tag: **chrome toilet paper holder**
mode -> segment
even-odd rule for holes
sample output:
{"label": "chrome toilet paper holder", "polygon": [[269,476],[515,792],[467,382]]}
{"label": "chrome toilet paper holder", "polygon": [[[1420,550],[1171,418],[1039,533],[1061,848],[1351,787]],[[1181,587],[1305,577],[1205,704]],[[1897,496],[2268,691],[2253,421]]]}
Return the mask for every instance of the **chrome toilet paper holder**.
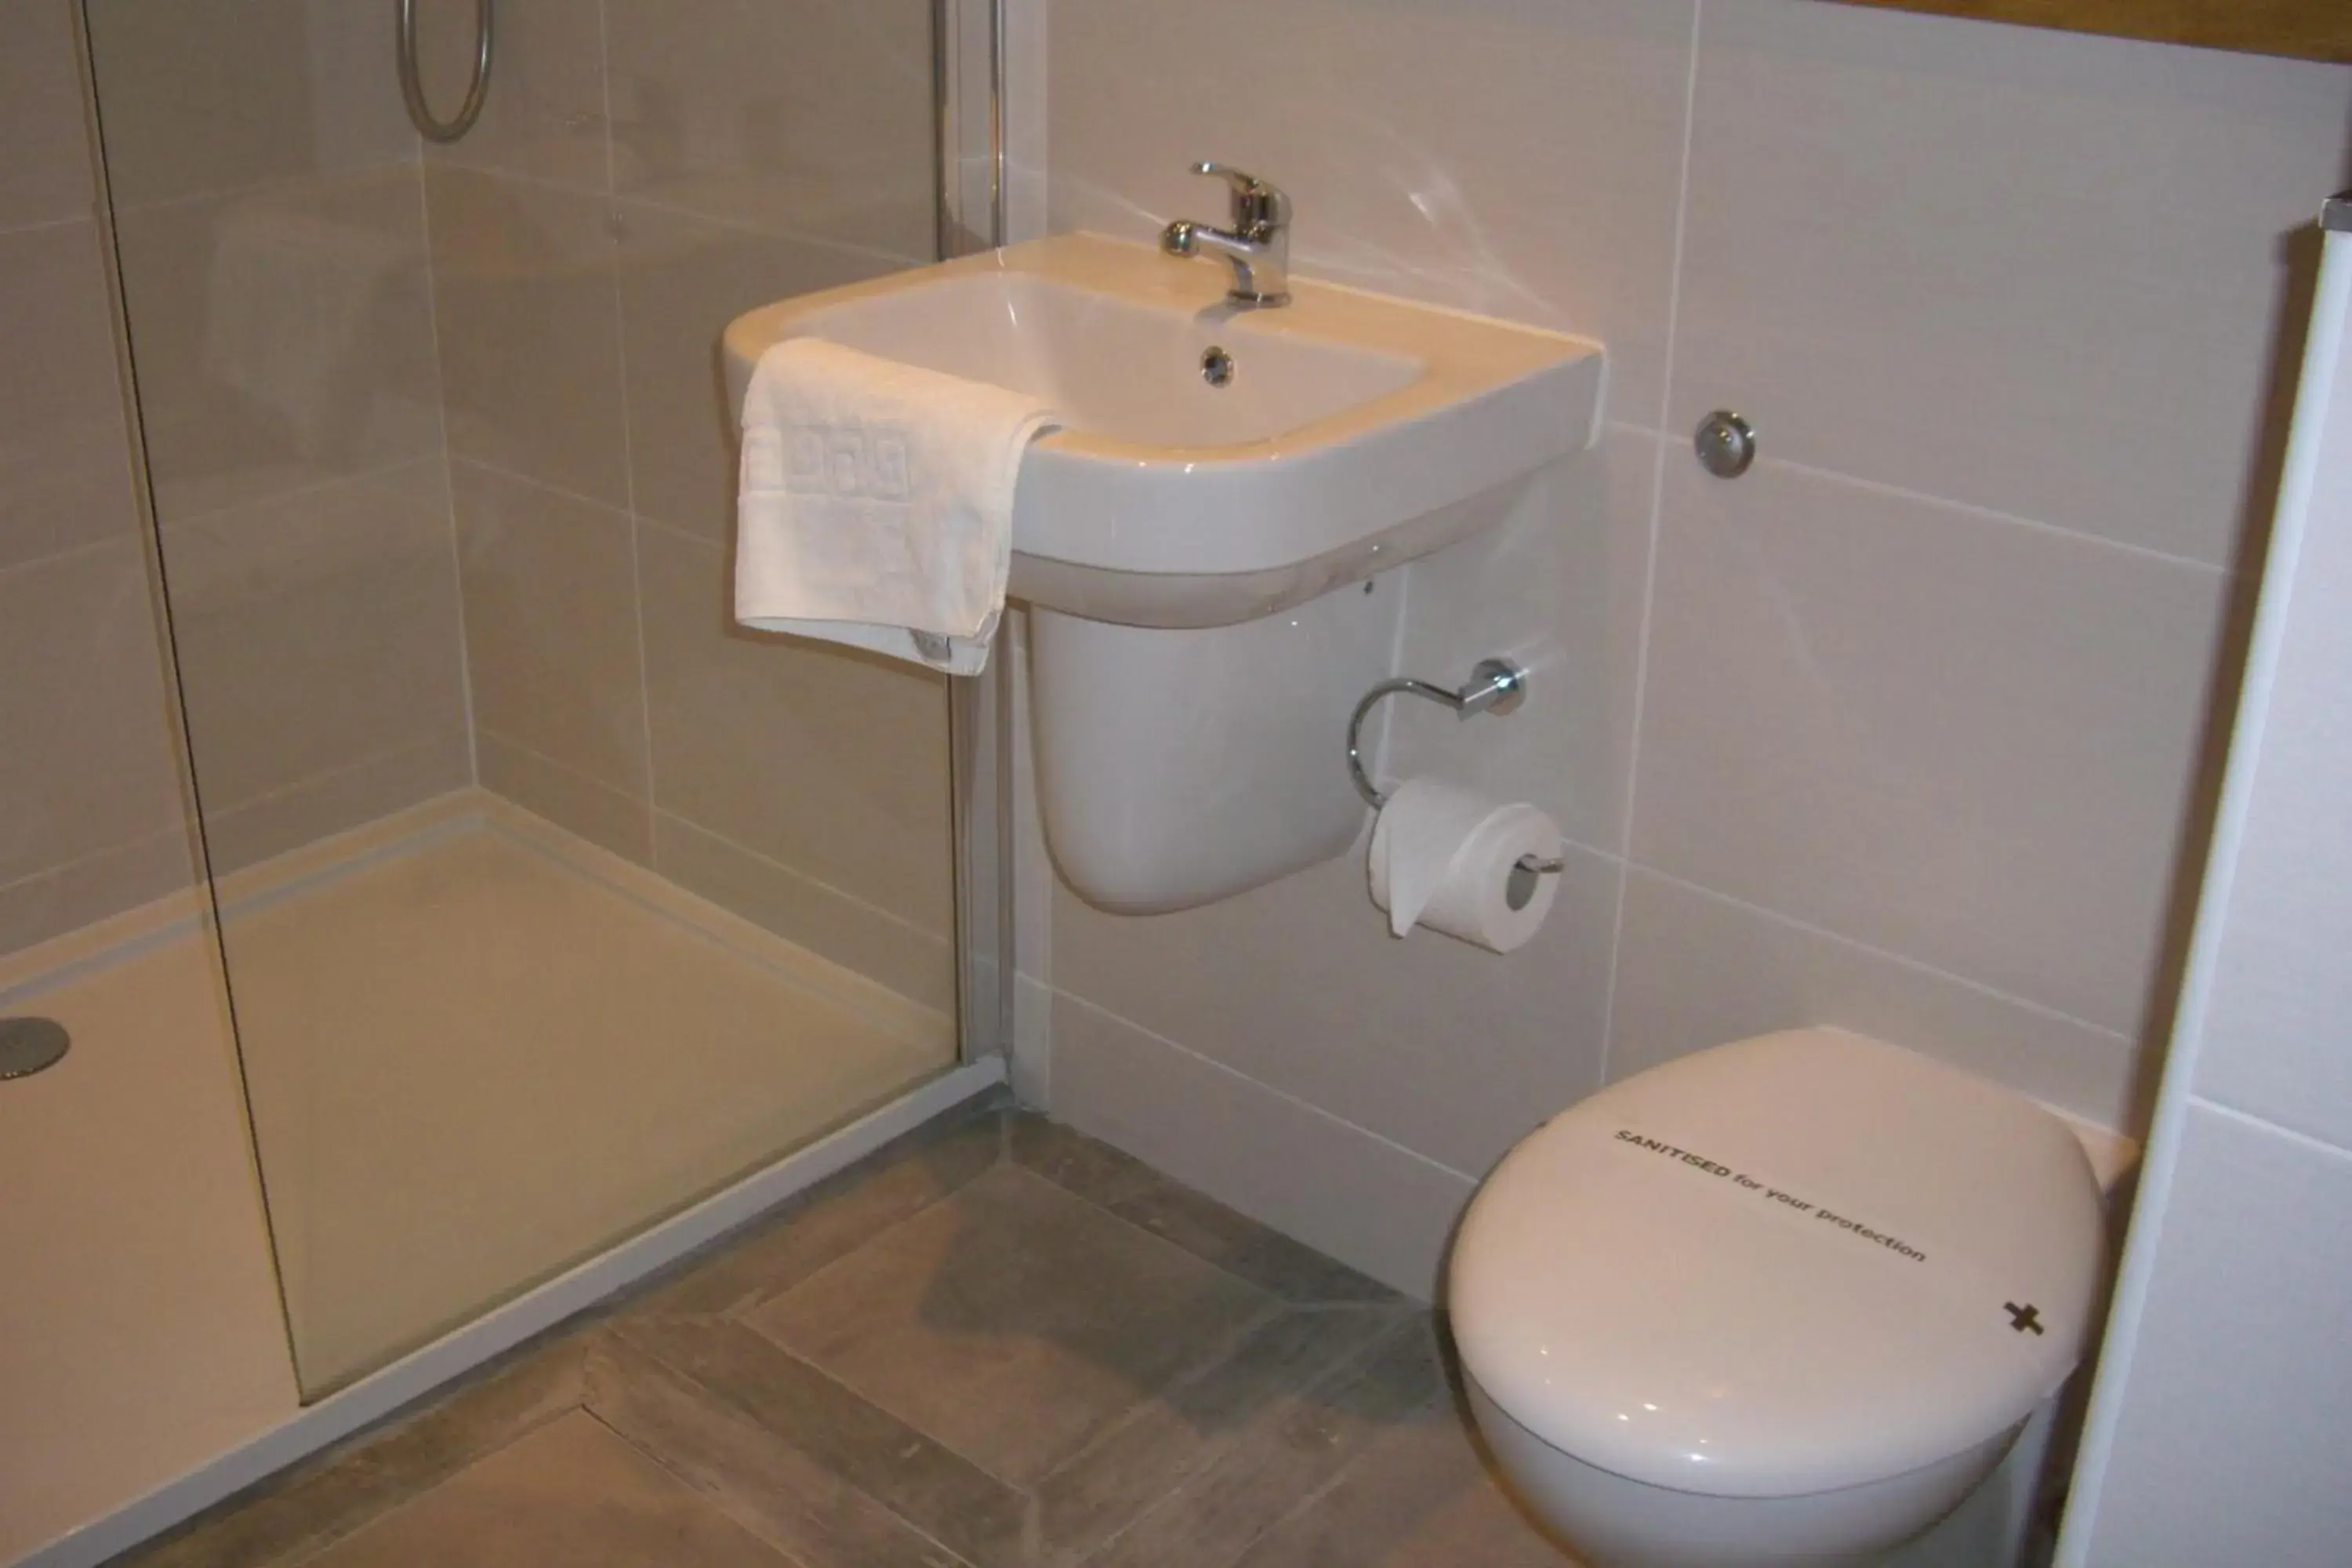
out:
{"label": "chrome toilet paper holder", "polygon": [[[1411,695],[1450,708],[1460,720],[1486,713],[1506,716],[1516,710],[1524,700],[1529,673],[1523,667],[1506,658],[1489,657],[1475,665],[1470,681],[1455,689],[1412,678],[1394,678],[1373,686],[1357,703],[1349,720],[1347,740],[1347,761],[1350,778],[1358,794],[1377,811],[1388,801],[1369,777],[1361,754],[1360,728],[1378,703],[1393,695]],[[1522,856],[1515,869],[1529,876],[1560,873],[1565,863],[1561,858],[1540,860]],[[1514,900],[1514,908],[1526,900],[1522,898]]]}

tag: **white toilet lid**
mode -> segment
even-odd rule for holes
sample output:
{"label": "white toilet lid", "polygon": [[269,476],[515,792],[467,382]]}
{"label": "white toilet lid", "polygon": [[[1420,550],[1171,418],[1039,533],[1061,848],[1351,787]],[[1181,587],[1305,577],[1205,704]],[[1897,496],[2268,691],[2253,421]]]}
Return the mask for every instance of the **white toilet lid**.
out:
{"label": "white toilet lid", "polygon": [[1466,1368],[1493,1400],[1538,1436],[1578,1459],[1641,1482],[1724,1497],[1786,1497],[1862,1484],[1949,1458],[2024,1419],[2072,1371],[2084,1334],[2103,1247],[2101,1196],[2083,1148],[2060,1120],[2021,1097],[1898,1048],[1840,1031],[1813,1028],[1708,1049],[1625,1079],[1556,1118],[1519,1144],[1488,1179],[1463,1221],[1451,1268],[1452,1325]]}

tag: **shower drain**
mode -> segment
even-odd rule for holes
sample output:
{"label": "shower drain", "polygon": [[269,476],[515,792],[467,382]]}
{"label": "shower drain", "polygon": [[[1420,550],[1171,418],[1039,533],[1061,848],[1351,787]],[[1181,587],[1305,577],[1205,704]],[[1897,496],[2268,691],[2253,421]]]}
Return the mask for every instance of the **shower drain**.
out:
{"label": "shower drain", "polygon": [[66,1055],[71,1043],[68,1030],[53,1019],[33,1016],[0,1018],[0,1081],[27,1077],[51,1067]]}

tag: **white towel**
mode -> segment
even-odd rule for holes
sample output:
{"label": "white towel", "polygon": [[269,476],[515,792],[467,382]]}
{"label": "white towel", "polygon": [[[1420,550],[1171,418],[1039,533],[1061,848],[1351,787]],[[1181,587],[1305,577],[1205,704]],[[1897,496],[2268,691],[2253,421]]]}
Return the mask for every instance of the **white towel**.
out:
{"label": "white towel", "polygon": [[1021,459],[1032,437],[1060,421],[1048,405],[1028,395],[896,363],[822,341],[796,338],[770,347],[756,368],[744,402],[735,588],[736,618],[746,626],[841,642],[965,676],[982,671],[1003,606],[1010,559],[1013,503]]}

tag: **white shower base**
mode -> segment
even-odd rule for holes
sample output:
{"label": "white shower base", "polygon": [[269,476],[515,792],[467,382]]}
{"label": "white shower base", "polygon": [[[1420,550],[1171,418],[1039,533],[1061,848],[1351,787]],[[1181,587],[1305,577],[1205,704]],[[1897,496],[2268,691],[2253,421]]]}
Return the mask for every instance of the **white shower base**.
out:
{"label": "white shower base", "polygon": [[[743,921],[488,795],[469,790],[224,880],[229,977],[303,1380],[313,1395],[417,1346],[953,1064],[954,1022]],[[152,907],[0,963],[0,1010],[53,1015],[74,1033],[75,1050],[51,1071],[0,1090],[0,1563],[292,1421],[298,1408],[208,931],[194,900]]]}

